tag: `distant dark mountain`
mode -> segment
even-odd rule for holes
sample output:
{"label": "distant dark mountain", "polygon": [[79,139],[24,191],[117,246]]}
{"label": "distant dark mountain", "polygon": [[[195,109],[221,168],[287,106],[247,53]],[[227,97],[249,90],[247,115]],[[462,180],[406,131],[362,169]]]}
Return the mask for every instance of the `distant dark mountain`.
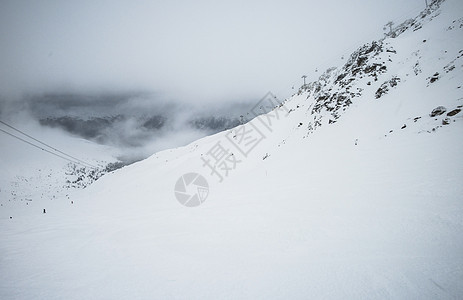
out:
{"label": "distant dark mountain", "polygon": [[[218,104],[202,105],[198,103],[187,103],[187,101],[165,99],[161,94],[140,92],[66,92],[52,91],[47,93],[27,95],[22,101],[18,101],[10,110],[21,111],[26,111],[43,126],[61,129],[76,136],[102,144],[125,148],[133,148],[152,147],[153,151],[158,151],[157,145],[165,145],[165,140],[176,141],[176,145],[169,145],[170,147],[179,146],[192,141],[191,136],[195,138],[219,132],[236,126],[240,124],[239,116],[249,114],[250,108],[256,104],[248,99]],[[11,108],[5,108],[0,101],[0,112]],[[175,135],[182,136],[177,139]]]}
{"label": "distant dark mountain", "polygon": [[218,117],[210,116],[208,117],[201,117],[195,119],[189,122],[193,127],[197,129],[211,131],[215,133],[235,127],[241,124],[238,118]]}
{"label": "distant dark mountain", "polygon": [[55,128],[57,127],[63,129],[68,132],[82,137],[86,139],[94,139],[102,136],[105,130],[110,127],[115,123],[120,122],[125,120],[125,116],[117,115],[119,116],[105,118],[101,117],[92,118],[85,120],[75,117],[66,116],[54,118],[50,117],[39,121],[41,125]]}
{"label": "distant dark mountain", "polygon": [[149,118],[144,122],[142,126],[147,129],[155,129],[159,130],[160,129],[164,126],[167,119],[167,118],[164,117],[160,115],[156,115]]}
{"label": "distant dark mountain", "polygon": [[[50,117],[39,119],[40,125],[55,128],[60,128],[74,135],[103,144],[116,144],[130,146],[140,146],[148,141],[156,139],[160,134],[165,133],[166,126],[176,121],[161,115],[155,115],[147,117],[138,117],[122,115],[115,116],[85,118],[72,116]],[[187,127],[204,132],[204,134],[211,134],[235,127],[241,123],[238,118],[207,116],[209,117],[195,117],[194,119],[186,121]]]}

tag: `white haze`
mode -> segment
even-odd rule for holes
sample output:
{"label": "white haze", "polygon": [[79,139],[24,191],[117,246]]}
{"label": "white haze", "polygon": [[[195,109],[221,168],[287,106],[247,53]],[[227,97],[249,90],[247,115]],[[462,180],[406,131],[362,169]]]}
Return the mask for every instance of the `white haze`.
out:
{"label": "white haze", "polygon": [[[57,137],[65,134],[89,140],[112,147],[118,153],[117,158],[127,163],[143,159],[158,151],[183,145],[205,136],[230,127],[239,120],[240,115],[244,115],[252,109],[244,102],[236,101],[232,103],[203,105],[203,106],[164,99],[162,95],[142,93],[73,94],[58,93],[31,95],[19,101],[12,101],[0,102],[0,120],[36,137],[47,127],[48,132],[53,128]],[[214,128],[210,118],[222,118],[231,123],[218,128]],[[154,125],[144,125],[154,118]],[[0,127],[11,132],[11,128],[1,125]],[[195,122],[204,122],[204,127],[199,126]],[[6,142],[15,140],[11,137],[6,138]],[[44,141],[55,146],[51,140]]]}
{"label": "white haze", "polygon": [[4,99],[19,97],[25,93],[49,92],[57,89],[80,93],[87,92],[141,90],[162,93],[172,99],[197,103],[231,101],[244,98],[257,99],[270,90],[281,98],[289,97],[292,86],[302,84],[301,75],[306,74],[313,80],[316,76],[315,70],[338,64],[342,55],[347,55],[361,43],[378,38],[385,23],[390,20],[398,22],[424,8],[423,0],[407,0],[373,1],[369,0],[325,1],[83,1],[21,1],[5,0],[0,2],[0,92]]}
{"label": "white haze", "polygon": [[[304,1],[300,0],[280,1],[26,1],[3,0],[0,4],[0,116],[20,128],[29,122],[37,125],[40,119],[59,116],[91,117],[125,115],[128,119],[105,131],[103,143],[120,149],[124,160],[140,159],[160,150],[183,145],[211,132],[191,127],[190,120],[195,117],[219,116],[236,117],[243,115],[270,90],[281,101],[293,94],[302,83],[301,75],[308,74],[308,80],[315,80],[324,69],[341,63],[359,44],[380,38],[384,24],[391,20],[398,23],[424,9],[425,2],[421,0],[396,0],[384,1],[356,0]],[[169,120],[162,130],[148,133],[140,129],[133,117],[150,116],[160,114]]]}

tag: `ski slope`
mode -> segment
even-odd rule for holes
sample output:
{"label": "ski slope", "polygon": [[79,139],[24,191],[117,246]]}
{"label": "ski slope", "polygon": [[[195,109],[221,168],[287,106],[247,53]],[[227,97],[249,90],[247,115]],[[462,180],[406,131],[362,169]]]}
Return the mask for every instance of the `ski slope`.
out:
{"label": "ski slope", "polygon": [[[280,107],[239,127],[201,139],[184,147],[159,152],[146,159],[106,175],[87,188],[74,193],[69,199],[58,199],[46,203],[46,207],[21,207],[10,220],[8,207],[0,207],[0,299],[368,299],[457,299],[463,297],[463,160],[463,112],[457,112],[463,106],[463,6],[458,0],[447,0],[395,37],[385,37],[377,51],[353,53],[352,60],[362,63],[342,66],[323,75],[317,83],[303,88]],[[193,208],[183,206],[176,200],[174,189],[177,180],[186,173],[200,173],[208,182],[209,192],[203,204]],[[228,151],[216,169],[208,167],[220,149]],[[260,110],[276,99],[269,97],[255,107]],[[447,110],[439,115],[429,116],[439,105]],[[358,71],[370,68],[375,62],[379,65],[375,72]],[[391,78],[401,78],[395,86],[390,84]],[[377,91],[388,89],[377,99]]]}
{"label": "ski slope", "polygon": [[26,118],[17,113],[9,116],[9,120],[3,120],[0,124],[0,151],[1,155],[0,164],[0,218],[16,217],[47,206],[50,201],[68,199],[75,189],[82,188],[92,183],[95,177],[100,176],[107,164],[117,161],[118,151],[112,147],[100,145],[80,138],[74,137],[60,130],[42,127],[30,118]]}

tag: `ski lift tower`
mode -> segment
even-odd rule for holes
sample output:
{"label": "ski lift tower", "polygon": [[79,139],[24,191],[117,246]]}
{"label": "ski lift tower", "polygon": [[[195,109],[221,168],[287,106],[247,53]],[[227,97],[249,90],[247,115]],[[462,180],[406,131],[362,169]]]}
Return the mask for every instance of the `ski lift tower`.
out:
{"label": "ski lift tower", "polygon": [[303,86],[307,85],[306,84],[306,81],[307,75],[303,75],[301,78],[303,79]]}

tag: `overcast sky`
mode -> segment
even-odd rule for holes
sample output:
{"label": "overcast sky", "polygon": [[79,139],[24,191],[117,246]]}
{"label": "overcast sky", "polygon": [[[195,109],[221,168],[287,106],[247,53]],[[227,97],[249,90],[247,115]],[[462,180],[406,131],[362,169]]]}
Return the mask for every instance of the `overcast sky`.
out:
{"label": "overcast sky", "polygon": [[172,1],[162,0],[144,1],[90,0],[42,1],[0,0],[0,94],[11,97],[26,93],[61,91],[85,92],[106,91],[144,91],[160,93],[168,98],[193,102],[251,99],[262,96],[270,90],[280,98],[290,97],[292,85],[301,85],[301,75],[307,74],[312,81],[316,77],[315,68],[322,70],[331,65],[339,65],[341,56],[349,54],[364,42],[379,38],[384,24],[389,20],[400,21],[416,15],[425,5],[425,0],[345,0],[303,1],[294,0],[274,1],[235,0],[231,1]]}

